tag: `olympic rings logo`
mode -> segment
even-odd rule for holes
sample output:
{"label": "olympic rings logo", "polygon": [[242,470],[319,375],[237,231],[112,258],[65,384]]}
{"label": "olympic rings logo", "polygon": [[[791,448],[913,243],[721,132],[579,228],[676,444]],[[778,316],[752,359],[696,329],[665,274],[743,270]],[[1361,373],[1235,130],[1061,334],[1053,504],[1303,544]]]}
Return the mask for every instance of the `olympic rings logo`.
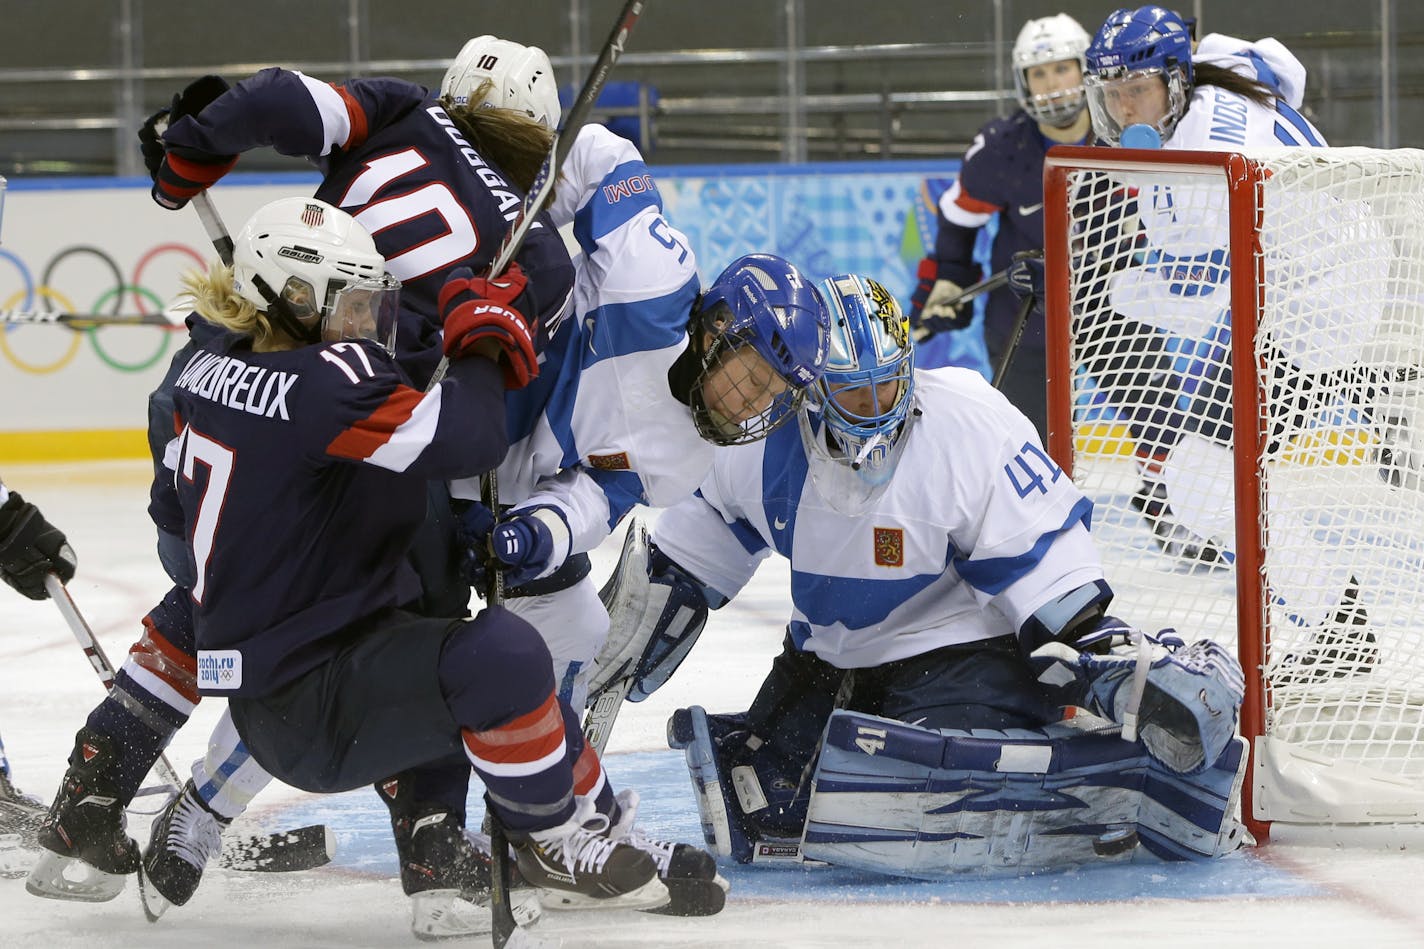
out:
{"label": "olympic rings logo", "polygon": [[[17,271],[22,287],[0,300],[0,309],[41,309],[52,312],[90,312],[114,316],[124,311],[126,302],[134,308],[128,312],[156,313],[164,309],[164,297],[142,284],[146,273],[157,258],[174,255],[186,259],[203,272],[209,264],[203,255],[185,244],[165,243],[152,247],[140,256],[127,280],[112,255],[92,245],[74,245],[57,252],[45,265],[37,282],[27,264],[14,253],[0,247],[0,262]],[[23,372],[42,376],[60,371],[74,361],[86,337],[95,355],[106,365],[119,372],[135,373],[145,371],[165,356],[171,345],[170,332],[161,331],[159,345],[151,354],[130,362],[120,358],[104,347],[99,336],[104,327],[73,328],[66,350],[51,362],[36,362],[20,357],[11,345],[10,335],[26,328],[24,324],[6,325],[0,333],[0,354]],[[82,260],[95,261],[106,273],[106,277],[61,280],[60,267]],[[81,292],[108,283],[85,310],[75,304],[87,301]],[[74,287],[73,293],[65,293],[61,286]]]}

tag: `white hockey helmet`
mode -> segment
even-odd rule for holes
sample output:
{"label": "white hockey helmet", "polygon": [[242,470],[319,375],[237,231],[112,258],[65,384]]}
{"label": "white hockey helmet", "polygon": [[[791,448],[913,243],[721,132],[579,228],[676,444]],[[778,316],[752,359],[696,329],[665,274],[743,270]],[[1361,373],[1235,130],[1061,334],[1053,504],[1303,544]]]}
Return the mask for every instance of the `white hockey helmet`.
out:
{"label": "white hockey helmet", "polygon": [[[561,116],[557,85],[552,66],[546,53],[537,46],[527,46],[490,35],[482,35],[469,39],[444,75],[439,92],[458,105],[504,108],[524,112],[548,128],[557,129]],[[470,103],[470,97],[486,79],[492,83],[492,88],[482,103]]]}
{"label": "white hockey helmet", "polygon": [[1029,91],[1027,72],[1032,67],[1048,63],[1071,60],[1078,62],[1080,74],[1087,72],[1085,54],[1091,39],[1081,24],[1069,15],[1061,13],[1052,16],[1029,20],[1019,33],[1012,51],[1012,65],[1018,101],[1023,109],[1036,121],[1059,127],[1069,126],[1082,111],[1086,103],[1083,86],[1036,95]]}
{"label": "white hockey helmet", "polygon": [[233,240],[233,290],[268,314],[287,334],[309,342],[369,338],[392,350],[401,283],[385,271],[385,261],[368,232],[351,215],[319,199],[296,197],[273,201],[256,211]]}

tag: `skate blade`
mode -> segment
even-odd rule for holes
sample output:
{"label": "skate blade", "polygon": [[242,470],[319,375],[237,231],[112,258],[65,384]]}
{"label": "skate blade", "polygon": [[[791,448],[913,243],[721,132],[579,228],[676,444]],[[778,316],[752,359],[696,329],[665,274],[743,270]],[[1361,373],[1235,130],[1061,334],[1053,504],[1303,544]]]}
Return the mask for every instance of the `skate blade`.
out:
{"label": "skate blade", "polygon": [[25,849],[21,835],[16,833],[0,834],[0,879],[19,879],[27,876],[34,861],[35,855],[34,851]]}
{"label": "skate blade", "polygon": [[656,909],[667,905],[672,901],[667,887],[661,879],[655,877],[640,887],[618,896],[598,898],[578,893],[550,888],[541,888],[537,890],[541,904],[545,909],[557,911],[587,910],[623,910],[627,909],[644,911]]}
{"label": "skate blade", "polygon": [[172,905],[151,883],[148,879],[141,863],[138,872],[138,881],[141,903],[145,916],[150,923],[156,923]]}
{"label": "skate blade", "polygon": [[86,902],[103,902],[114,900],[125,887],[125,876],[105,873],[76,858],[44,851],[34,865],[26,881],[26,890],[34,895],[52,899]]}
{"label": "skate blade", "polygon": [[[412,896],[412,933],[418,939],[424,941],[438,941],[475,935],[486,935],[492,931],[492,914],[487,900],[474,902],[461,897],[458,889],[428,890]],[[542,916],[542,907],[536,894],[531,889],[511,894],[511,910],[517,925],[525,926],[535,924]]]}
{"label": "skate blade", "polygon": [[729,882],[719,875],[712,880],[696,879],[664,879],[670,898],[666,905],[644,911],[655,914],[684,917],[699,917],[715,915],[725,907],[727,893],[730,887]]}

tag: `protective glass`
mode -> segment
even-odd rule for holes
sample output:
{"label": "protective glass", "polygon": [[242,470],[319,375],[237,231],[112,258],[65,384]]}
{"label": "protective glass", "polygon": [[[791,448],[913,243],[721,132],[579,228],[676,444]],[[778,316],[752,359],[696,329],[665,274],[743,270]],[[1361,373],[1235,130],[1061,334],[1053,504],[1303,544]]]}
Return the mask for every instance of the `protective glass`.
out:
{"label": "protective glass", "polygon": [[389,273],[377,278],[367,278],[339,285],[333,280],[328,289],[328,301],[323,313],[322,334],[325,341],[332,342],[344,340],[372,339],[389,352],[394,352],[401,283]]}
{"label": "protective glass", "polygon": [[1127,71],[1111,76],[1091,72],[1084,77],[1084,86],[1094,130],[1099,140],[1118,146],[1123,129],[1136,123],[1155,127],[1164,142],[1168,139],[1186,105],[1186,90],[1180,73],[1175,71],[1169,75],[1160,68]]}

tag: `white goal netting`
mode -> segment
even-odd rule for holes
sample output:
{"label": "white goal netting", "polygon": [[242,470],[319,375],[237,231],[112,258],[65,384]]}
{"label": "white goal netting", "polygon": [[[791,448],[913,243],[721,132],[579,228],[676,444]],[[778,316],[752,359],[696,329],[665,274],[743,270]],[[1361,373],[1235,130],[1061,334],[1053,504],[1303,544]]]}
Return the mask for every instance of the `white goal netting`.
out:
{"label": "white goal netting", "polygon": [[1185,636],[1237,641],[1252,685],[1242,729],[1255,746],[1252,804],[1258,820],[1320,823],[1424,820],[1424,151],[1357,149],[1278,149],[1238,155],[1074,149],[1051,158],[1046,192],[1052,447],[1095,503],[1094,529],[1116,597],[1113,612],[1145,628],[1174,627]]}

